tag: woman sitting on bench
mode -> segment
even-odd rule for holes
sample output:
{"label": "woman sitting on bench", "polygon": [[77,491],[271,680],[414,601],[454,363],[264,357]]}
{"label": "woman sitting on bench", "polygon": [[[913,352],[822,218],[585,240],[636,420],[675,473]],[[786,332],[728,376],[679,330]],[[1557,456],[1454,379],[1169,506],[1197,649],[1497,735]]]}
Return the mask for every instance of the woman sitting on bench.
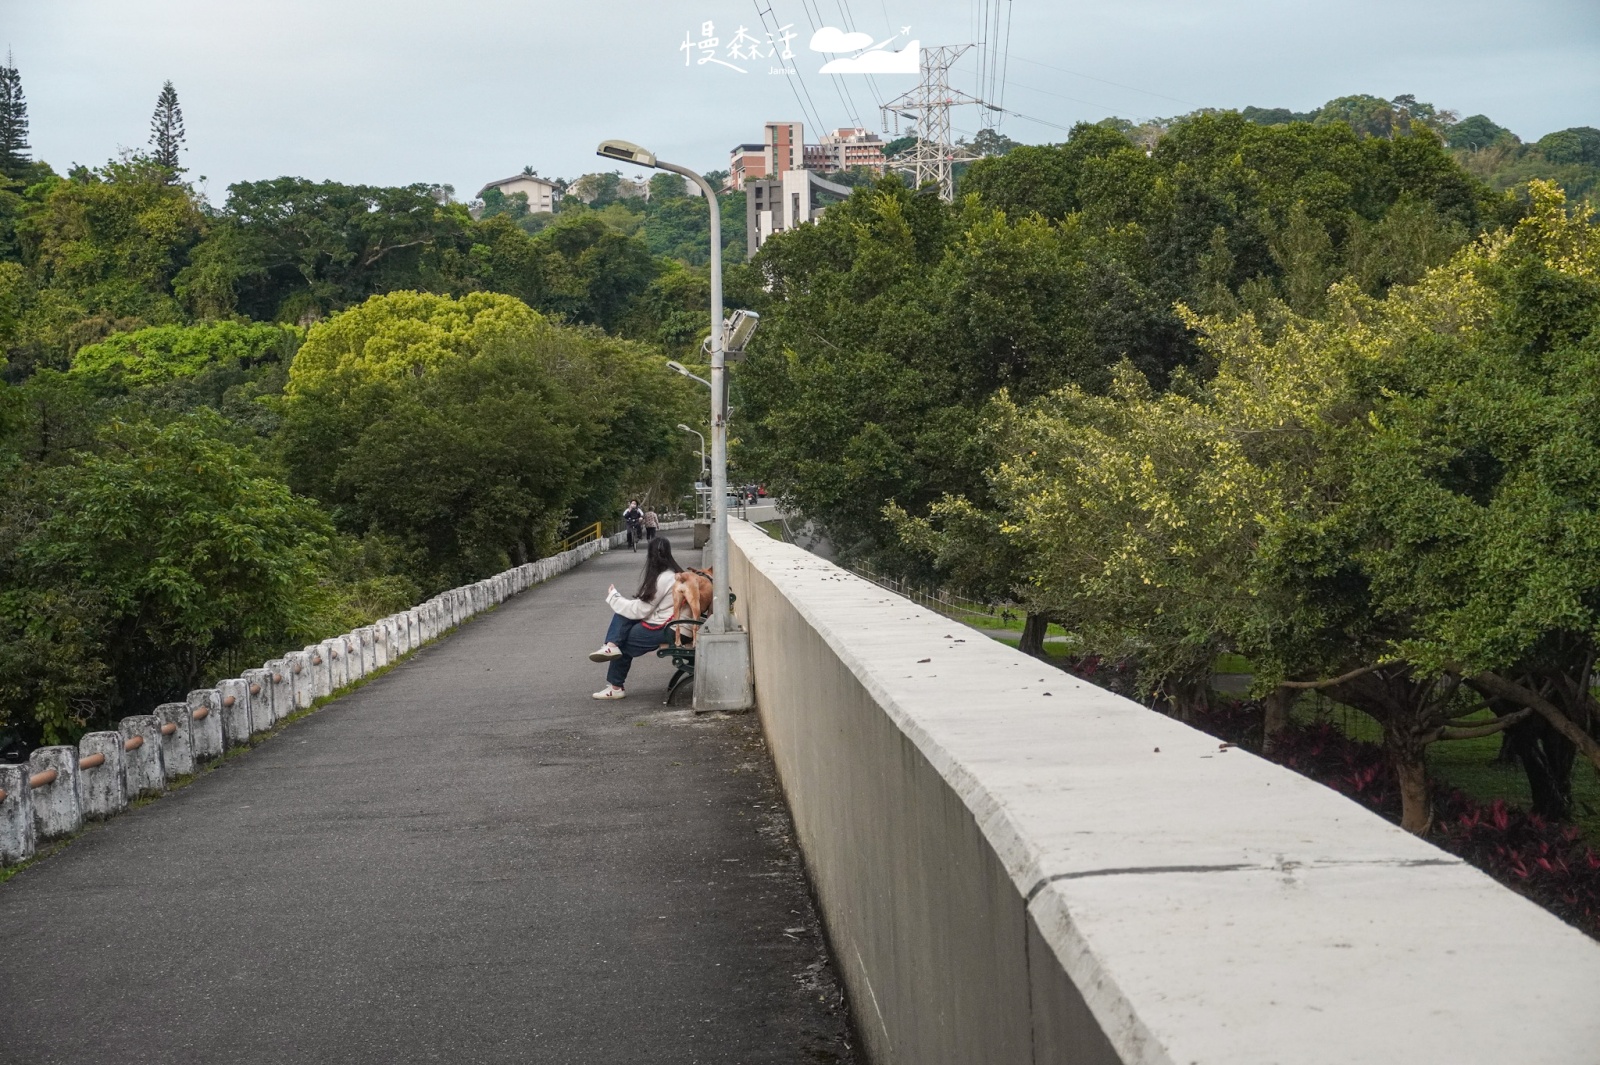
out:
{"label": "woman sitting on bench", "polygon": [[624,685],[634,658],[655,652],[670,635],[665,627],[674,615],[673,586],[680,568],[673,557],[669,540],[665,536],[649,541],[645,570],[637,596],[633,599],[622,596],[614,585],[609,588],[606,602],[615,611],[603,646],[589,656],[593,661],[609,663],[606,688],[592,694],[595,699],[620,699],[625,696]]}

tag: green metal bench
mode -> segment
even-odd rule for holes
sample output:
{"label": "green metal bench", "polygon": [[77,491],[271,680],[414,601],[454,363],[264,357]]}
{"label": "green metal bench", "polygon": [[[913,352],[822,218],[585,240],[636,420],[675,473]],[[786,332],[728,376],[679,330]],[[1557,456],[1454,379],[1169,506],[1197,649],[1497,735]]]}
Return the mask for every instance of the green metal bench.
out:
{"label": "green metal bench", "polygon": [[[695,668],[695,647],[691,644],[679,645],[670,643],[658,649],[658,658],[669,658],[675,668],[675,672],[669,683],[663,704],[671,705],[676,692],[687,682],[693,679]],[[683,627],[691,636],[705,623],[709,613],[697,619],[674,619],[664,626],[663,631],[675,634]],[[730,611],[736,600],[737,596],[729,592]]]}

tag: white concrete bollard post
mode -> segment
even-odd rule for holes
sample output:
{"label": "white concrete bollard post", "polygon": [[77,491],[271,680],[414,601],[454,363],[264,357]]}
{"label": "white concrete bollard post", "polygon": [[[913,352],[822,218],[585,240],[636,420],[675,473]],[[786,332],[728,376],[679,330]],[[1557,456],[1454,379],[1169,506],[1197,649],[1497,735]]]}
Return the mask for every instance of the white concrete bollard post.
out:
{"label": "white concrete bollard post", "polygon": [[79,740],[79,798],[82,815],[85,820],[103,820],[125,811],[128,803],[124,761],[123,738],[119,732],[102,731],[84,734]]}
{"label": "white concrete bollard post", "polygon": [[397,614],[390,617],[393,641],[391,651],[391,656],[396,659],[410,652],[408,620],[404,614]]}
{"label": "white concrete bollard post", "polygon": [[0,868],[25,861],[34,855],[34,824],[29,783],[30,767],[25,764],[0,764]]}
{"label": "white concrete bollard post", "polygon": [[158,727],[161,734],[161,753],[166,780],[170,781],[193,773],[196,766],[193,745],[193,721],[187,703],[166,703],[157,707],[153,715],[159,723]]}
{"label": "white concrete bollard post", "polygon": [[375,623],[371,628],[373,643],[372,648],[374,669],[380,669],[386,667],[390,661],[391,639],[390,623],[386,618]]}
{"label": "white concrete bollard post", "polygon": [[294,696],[294,705],[297,710],[303,710],[312,707],[316,694],[316,668],[313,663],[313,655],[310,649],[290,653],[287,657],[290,665]]}
{"label": "white concrete bollard post", "polygon": [[328,662],[330,694],[344,688],[349,683],[347,651],[344,638],[340,636],[324,641],[325,653]]}
{"label": "white concrete bollard post", "polygon": [[[306,657],[306,669],[301,675],[302,680],[306,681],[307,707],[317,700],[328,694],[328,659],[322,655],[322,644],[313,644],[300,653]],[[298,691],[301,681],[295,680],[294,687]]]}
{"label": "white concrete bollard post", "polygon": [[270,730],[278,719],[274,707],[274,690],[270,669],[263,667],[243,670],[240,677],[245,682],[249,705],[250,730],[252,735]]}
{"label": "white concrete bollard post", "polygon": [[252,733],[252,717],[247,683],[241,678],[229,678],[218,682],[217,688],[224,743],[228,747],[247,745]]}
{"label": "white concrete bollard post", "polygon": [[166,779],[162,754],[161,721],[153,715],[134,715],[121,720],[118,731],[123,741],[125,782],[129,800],[164,793]]}
{"label": "white concrete bollard post", "polygon": [[267,661],[263,668],[266,679],[271,688],[271,704],[274,724],[281,722],[296,710],[292,669],[292,655]]}
{"label": "white concrete bollard post", "polygon": [[214,688],[194,690],[188,693],[186,704],[190,710],[191,724],[190,738],[196,764],[219,758],[226,750],[220,693]]}
{"label": "white concrete bollard post", "polygon": [[351,666],[352,680],[357,680],[365,677],[369,671],[370,636],[364,636],[364,627],[359,627],[351,630],[348,637],[351,648]]}
{"label": "white concrete bollard post", "polygon": [[309,656],[307,668],[312,678],[312,691],[314,699],[322,699],[330,695],[332,690],[331,665],[325,644],[309,645],[305,650]]}
{"label": "white concrete bollard post", "polygon": [[83,819],[78,790],[79,762],[78,748],[74,746],[51,746],[34,749],[29,760],[31,801],[36,845],[69,836],[83,828]]}

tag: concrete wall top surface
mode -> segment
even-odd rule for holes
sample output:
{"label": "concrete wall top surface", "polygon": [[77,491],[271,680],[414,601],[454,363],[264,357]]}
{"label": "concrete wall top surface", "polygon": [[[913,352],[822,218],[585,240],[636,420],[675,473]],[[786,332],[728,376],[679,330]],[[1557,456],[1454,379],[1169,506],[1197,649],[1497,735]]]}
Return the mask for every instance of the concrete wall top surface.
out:
{"label": "concrete wall top surface", "polygon": [[1321,785],[1049,666],[740,522],[732,522],[735,549],[780,591],[969,808],[1056,957],[1124,1062],[1184,1065],[1404,1061],[1411,1065],[1459,1065],[1464,1062],[1566,1063],[1591,1058],[1600,1044],[1600,1018],[1588,1000],[1600,972],[1600,944],[1461,861]]}

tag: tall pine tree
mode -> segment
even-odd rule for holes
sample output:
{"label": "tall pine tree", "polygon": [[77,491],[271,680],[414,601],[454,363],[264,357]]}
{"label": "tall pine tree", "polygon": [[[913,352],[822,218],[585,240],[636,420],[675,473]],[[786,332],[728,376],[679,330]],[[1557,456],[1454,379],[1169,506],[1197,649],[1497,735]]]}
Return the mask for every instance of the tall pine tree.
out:
{"label": "tall pine tree", "polygon": [[169,80],[164,83],[151,123],[151,142],[154,161],[177,174],[183,170],[179,165],[179,152],[183,145],[185,134],[182,114],[173,82]]}
{"label": "tall pine tree", "polygon": [[0,67],[0,172],[8,176],[18,176],[30,164],[27,110],[19,73],[9,52],[5,66]]}

